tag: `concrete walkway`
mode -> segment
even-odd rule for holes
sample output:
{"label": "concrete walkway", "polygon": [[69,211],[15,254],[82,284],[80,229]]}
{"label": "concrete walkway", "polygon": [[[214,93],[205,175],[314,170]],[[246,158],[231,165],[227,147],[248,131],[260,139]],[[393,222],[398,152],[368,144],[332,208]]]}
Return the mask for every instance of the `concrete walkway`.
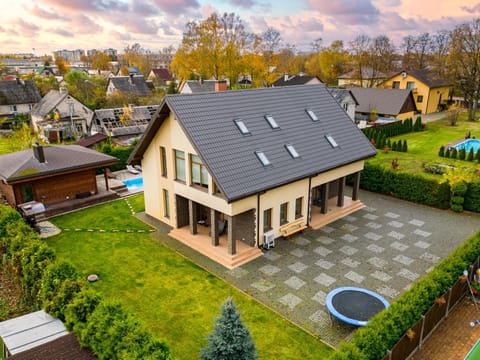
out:
{"label": "concrete walkway", "polygon": [[[463,213],[459,214],[418,205],[378,194],[361,191],[360,198],[368,207],[318,230],[308,230],[287,240],[278,240],[274,249],[266,251],[264,256],[233,270],[228,270],[165,235],[165,230],[157,231],[153,235],[196,263],[222,278],[308,331],[319,336],[326,343],[335,346],[352,335],[354,328],[331,320],[325,306],[325,298],[329,291],[341,286],[359,286],[378,292],[389,301],[394,300],[466,239],[480,229],[480,214]],[[161,229],[163,225],[155,224]]]}

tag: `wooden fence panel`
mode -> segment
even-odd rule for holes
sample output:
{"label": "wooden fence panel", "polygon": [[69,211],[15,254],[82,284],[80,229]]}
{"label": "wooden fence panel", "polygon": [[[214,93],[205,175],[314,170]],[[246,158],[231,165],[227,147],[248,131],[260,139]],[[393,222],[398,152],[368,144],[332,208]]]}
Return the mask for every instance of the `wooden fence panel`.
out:
{"label": "wooden fence panel", "polygon": [[422,323],[422,319],[414,324],[409,331],[407,331],[392,349],[391,352],[391,360],[403,360],[409,357],[410,354],[419,346],[421,338]]}

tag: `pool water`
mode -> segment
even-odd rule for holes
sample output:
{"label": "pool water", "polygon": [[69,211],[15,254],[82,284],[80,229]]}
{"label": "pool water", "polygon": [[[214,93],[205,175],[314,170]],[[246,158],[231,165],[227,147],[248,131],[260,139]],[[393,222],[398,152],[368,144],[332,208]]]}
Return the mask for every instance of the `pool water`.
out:
{"label": "pool water", "polygon": [[465,150],[467,153],[471,150],[469,149],[473,149],[473,153],[474,151],[475,155],[480,148],[480,140],[478,139],[468,139],[454,146],[457,150],[465,149]]}
{"label": "pool water", "polygon": [[138,178],[133,178],[121,181],[126,185],[126,186],[129,191],[135,191],[143,189],[143,177],[136,177]]}

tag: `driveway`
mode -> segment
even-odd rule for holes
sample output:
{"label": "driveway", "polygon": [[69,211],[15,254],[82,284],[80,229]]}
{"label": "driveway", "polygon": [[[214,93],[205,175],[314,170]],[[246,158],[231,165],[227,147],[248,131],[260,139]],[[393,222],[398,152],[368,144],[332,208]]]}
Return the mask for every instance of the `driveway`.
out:
{"label": "driveway", "polygon": [[413,283],[422,277],[468,237],[480,230],[480,214],[463,213],[459,214],[418,205],[378,194],[361,191],[360,198],[367,207],[316,231],[308,230],[287,240],[278,240],[274,249],[266,251],[264,256],[233,270],[228,270],[159,232],[153,234],[198,264],[227,281],[306,330],[318,336],[325,342],[333,346],[350,337],[354,328],[331,320],[325,307],[325,298],[328,292],[340,286],[360,286],[380,293],[389,301],[393,301]]}

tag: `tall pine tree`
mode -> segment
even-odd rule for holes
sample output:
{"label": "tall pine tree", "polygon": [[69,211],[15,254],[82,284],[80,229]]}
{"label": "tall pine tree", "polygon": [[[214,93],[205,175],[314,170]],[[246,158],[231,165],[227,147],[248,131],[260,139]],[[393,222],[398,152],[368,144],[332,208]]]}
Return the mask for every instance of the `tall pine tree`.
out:
{"label": "tall pine tree", "polygon": [[222,306],[222,312],[220,317],[216,319],[214,330],[207,337],[208,342],[207,346],[201,350],[201,360],[254,360],[258,359],[255,346],[253,342],[248,328],[244,325],[234,304],[232,298],[228,298]]}

